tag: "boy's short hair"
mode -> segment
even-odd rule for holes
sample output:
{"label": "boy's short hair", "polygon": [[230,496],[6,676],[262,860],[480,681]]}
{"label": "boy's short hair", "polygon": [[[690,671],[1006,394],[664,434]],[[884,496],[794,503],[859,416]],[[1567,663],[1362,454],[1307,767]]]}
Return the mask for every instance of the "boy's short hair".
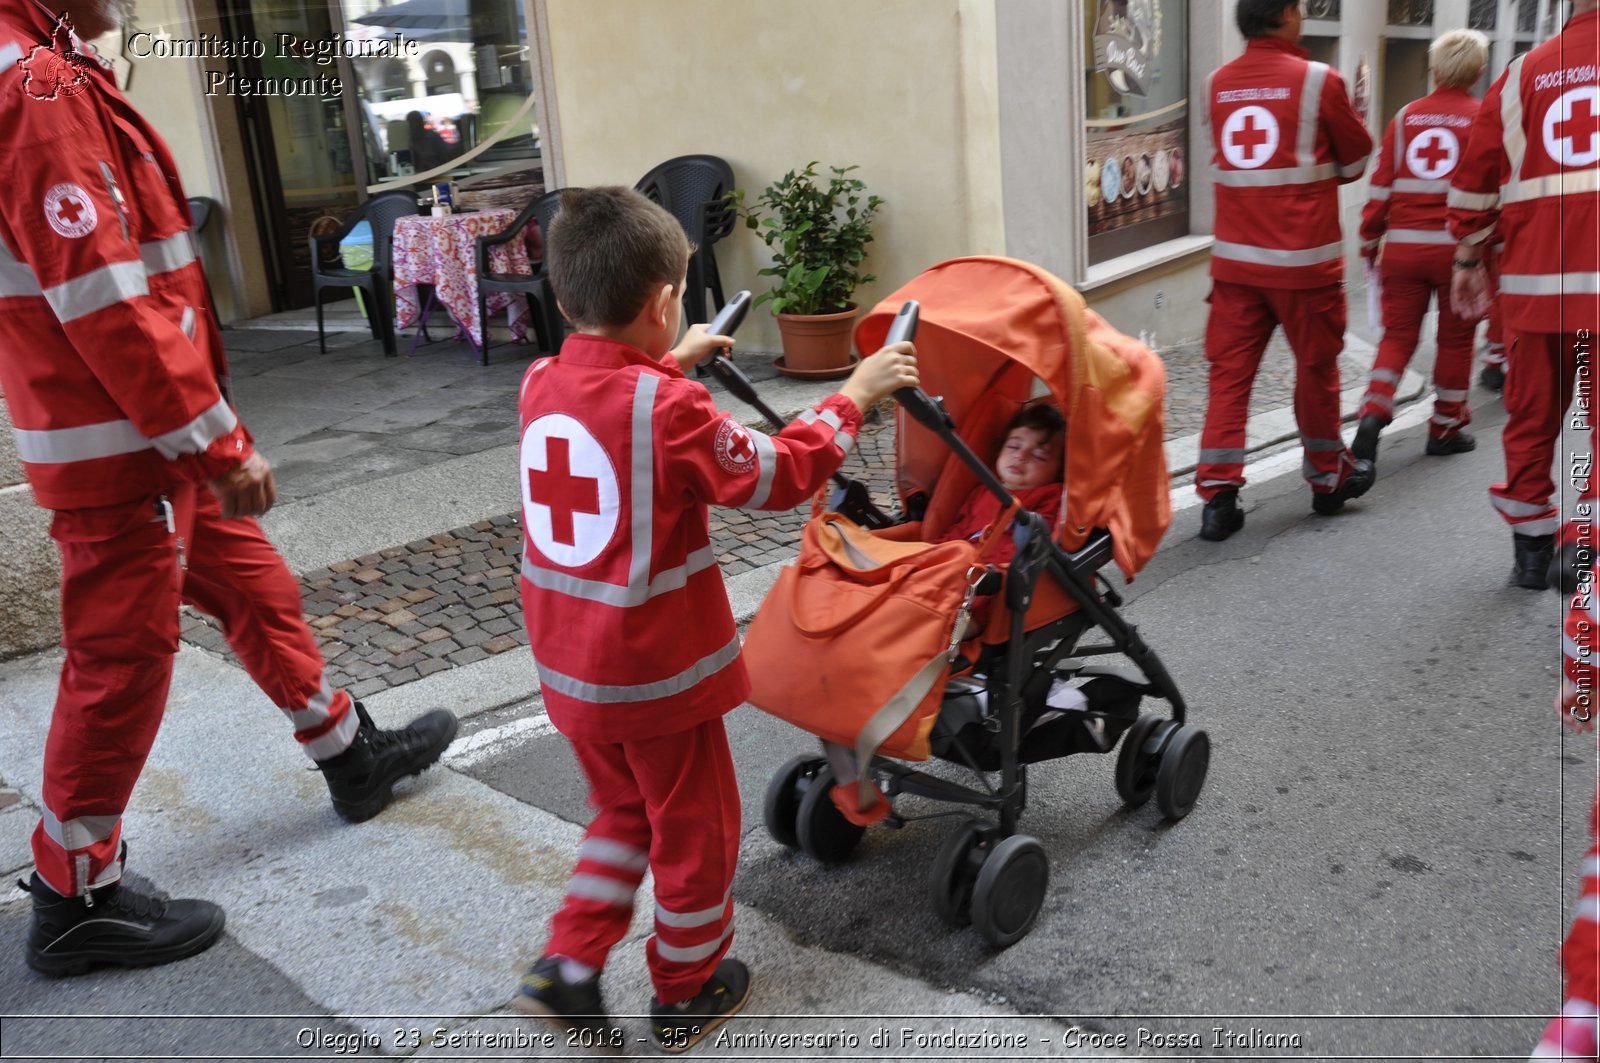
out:
{"label": "boy's short hair", "polygon": [[1484,34],[1476,30],[1458,29],[1445,34],[1433,42],[1428,49],[1430,72],[1438,86],[1469,90],[1482,76],[1488,62],[1488,40]]}
{"label": "boy's short hair", "polygon": [[1236,8],[1236,21],[1241,34],[1247,38],[1261,37],[1282,26],[1283,14],[1287,8],[1297,6],[1298,0],[1238,0]]}
{"label": "boy's short hair", "polygon": [[561,208],[544,236],[550,281],[563,312],[581,327],[619,327],[632,321],[661,284],[678,285],[684,276],[691,249],[683,228],[671,214],[633,189],[617,186],[569,189],[562,194]]}
{"label": "boy's short hair", "polygon": [[1010,420],[1004,429],[1001,438],[1002,442],[1014,431],[1021,428],[1045,432],[1045,442],[1050,442],[1058,435],[1064,433],[1067,425],[1064,416],[1056,406],[1048,402],[1031,402],[1022,406]]}

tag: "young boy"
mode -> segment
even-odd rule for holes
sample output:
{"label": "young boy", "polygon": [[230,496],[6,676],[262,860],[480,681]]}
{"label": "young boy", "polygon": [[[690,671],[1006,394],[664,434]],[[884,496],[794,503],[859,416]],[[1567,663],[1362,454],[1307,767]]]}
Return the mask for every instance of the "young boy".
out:
{"label": "young boy", "polygon": [[[1062,475],[1066,424],[1062,413],[1050,403],[1036,402],[1023,406],[1006,426],[1004,440],[993,470],[1004,487],[1014,495],[1022,507],[1043,516],[1053,530],[1058,519],[1063,488]],[[974,538],[986,530],[999,514],[999,501],[989,489],[980,484],[969,495],[940,541]],[[1004,535],[995,543],[987,563],[1003,567],[1015,553],[1015,544],[1009,535]]]}
{"label": "young boy", "polygon": [[561,312],[578,327],[557,357],[534,362],[521,385],[521,482],[526,546],[521,577],[525,617],[549,719],[571,742],[597,808],[544,953],[518,987],[517,1006],[563,1025],[605,1025],[598,974],[629,926],[635,892],[648,868],[655,876],[655,932],[645,947],[656,998],[651,1008],[655,1041],[664,1051],[683,1052],[743,1006],[751,984],[747,968],[726,954],[732,934],[732,886],[740,834],[740,803],[722,717],[750,691],[736,626],[710,543],[707,504],[785,510],[805,500],[840,466],[870,405],[893,390],[919,383],[910,343],[895,344],[865,359],[840,390],[771,438],[718,411],[707,389],[682,372],[733,341],[694,325],[674,351],[690,247],[673,217],[632,190],[611,187],[568,191],[546,240],[551,280]]}

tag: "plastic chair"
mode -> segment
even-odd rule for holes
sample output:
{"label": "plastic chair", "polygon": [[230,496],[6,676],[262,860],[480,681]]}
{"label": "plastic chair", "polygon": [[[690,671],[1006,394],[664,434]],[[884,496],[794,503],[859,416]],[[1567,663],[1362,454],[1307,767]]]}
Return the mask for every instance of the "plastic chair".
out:
{"label": "plastic chair", "polygon": [[[323,290],[347,288],[363,290],[370,298],[369,324],[374,337],[382,341],[386,356],[397,356],[392,309],[389,304],[392,297],[392,245],[394,224],[398,218],[418,213],[415,194],[404,191],[391,191],[373,197],[355,211],[332,233],[318,233],[314,225],[308,237],[311,247],[312,275],[320,349],[326,354],[323,306]],[[373,236],[373,263],[370,269],[359,270],[323,265],[337,250],[339,242],[363,219],[369,222]]]}
{"label": "plastic chair", "polygon": [[738,215],[725,196],[735,188],[733,173],[728,163],[720,157],[709,155],[686,155],[669,160],[652,169],[635,186],[637,190],[672,213],[682,225],[695,250],[689,261],[684,304],[688,323],[709,321],[705,297],[708,289],[711,293],[716,307],[719,311],[725,304],[713,245],[731,232]]}
{"label": "plastic chair", "polygon": [[558,353],[563,337],[563,322],[542,260],[535,264],[533,274],[507,274],[490,272],[489,263],[490,248],[524,238],[526,226],[535,223],[542,240],[551,222],[560,209],[563,190],[553,190],[538,196],[523,208],[504,230],[496,234],[479,237],[475,242],[475,262],[477,274],[479,320],[484,331],[479,364],[487,365],[490,342],[486,299],[490,292],[504,292],[522,295],[528,302],[538,344],[541,350],[551,355]]}

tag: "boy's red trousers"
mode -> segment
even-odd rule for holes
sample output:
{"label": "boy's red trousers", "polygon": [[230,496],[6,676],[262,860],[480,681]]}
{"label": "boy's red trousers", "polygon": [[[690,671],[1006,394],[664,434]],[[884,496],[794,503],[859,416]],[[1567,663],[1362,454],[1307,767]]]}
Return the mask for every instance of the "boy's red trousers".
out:
{"label": "boy's red trousers", "polygon": [[66,653],[45,751],[42,797],[45,809],[32,841],[38,874],[59,894],[72,895],[117,881],[122,871],[118,855],[121,818],[162,720],[180,633],[180,603],[188,603],[216,617],[245,668],[270,699],[286,712],[305,751],[318,760],[348,748],[358,723],[347,694],[325,686],[322,657],[304,619],[298,583],[253,519],[222,519],[215,496],[203,486],[175,484],[166,495],[108,507],[56,512],[50,530],[61,552],[63,643]]}
{"label": "boy's red trousers", "polygon": [[[1574,428],[1590,424],[1597,390],[1589,352],[1595,337],[1572,334],[1515,332],[1511,335],[1503,399],[1508,415],[1502,435],[1507,481],[1490,486],[1491,503],[1516,534],[1545,535],[1556,533],[1560,519],[1552,470],[1557,443],[1578,383],[1582,397],[1582,408],[1573,412]],[[1588,456],[1578,457],[1579,464],[1561,469],[1564,498],[1573,501],[1591,503],[1600,492],[1600,479],[1588,465]],[[1580,377],[1579,362],[1587,363]],[[1584,517],[1593,520],[1592,509]]]}
{"label": "boy's red trousers", "polygon": [[634,897],[648,867],[654,874],[655,932],[646,945],[647,959],[657,998],[665,1004],[687,1000],[698,993],[728,949],[733,931],[732,885],[740,840],[740,806],[736,777],[721,717],[684,731],[624,743],[571,742],[591,787],[591,802],[598,812],[586,833],[562,908],[554,917],[546,955],[562,955],[599,970],[612,947],[624,937],[631,921]]}
{"label": "boy's red trousers", "polygon": [[1449,257],[1429,262],[1392,262],[1386,257],[1381,269],[1383,332],[1360,413],[1363,417],[1376,414],[1386,422],[1393,418],[1395,392],[1403,373],[1415,352],[1431,296],[1438,292],[1438,332],[1433,377],[1435,392],[1434,412],[1429,425],[1429,435],[1443,440],[1455,436],[1471,419],[1468,403],[1476,323],[1457,316],[1448,305],[1452,269]]}

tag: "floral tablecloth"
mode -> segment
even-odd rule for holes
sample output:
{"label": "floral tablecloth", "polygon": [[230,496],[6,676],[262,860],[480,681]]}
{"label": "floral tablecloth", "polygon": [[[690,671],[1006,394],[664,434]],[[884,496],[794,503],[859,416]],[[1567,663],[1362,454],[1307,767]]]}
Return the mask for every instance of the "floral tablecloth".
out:
{"label": "floral tablecloth", "polygon": [[[443,216],[407,216],[396,220],[393,237],[393,266],[398,328],[415,326],[421,310],[416,287],[421,284],[433,284],[436,299],[445,306],[458,329],[477,347],[483,346],[483,322],[478,321],[475,239],[502,231],[516,214],[510,209],[490,209]],[[497,273],[533,273],[532,259],[526,241],[518,239],[490,249],[490,268]],[[486,305],[491,314],[510,307],[510,328],[517,341],[526,341],[529,318],[527,301],[511,293],[490,293]]]}

